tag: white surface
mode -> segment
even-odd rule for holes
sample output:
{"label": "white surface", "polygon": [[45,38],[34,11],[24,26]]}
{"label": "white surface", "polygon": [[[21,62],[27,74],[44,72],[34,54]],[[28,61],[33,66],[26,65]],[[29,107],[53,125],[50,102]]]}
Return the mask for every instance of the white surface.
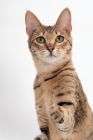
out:
{"label": "white surface", "polygon": [[27,44],[27,36],[25,32],[25,27],[24,16],[27,9],[28,9],[35,13],[42,23],[46,25],[53,25],[56,21],[60,13],[65,7],[69,7],[71,11],[72,15],[72,24],[73,29],[72,33],[73,39],[73,61],[78,74],[83,86],[85,92],[88,98],[88,100],[93,110],[93,71],[93,0],[80,0],[76,1],[72,0],[54,0],[56,1],[50,0],[1,0],[0,3],[0,140],[33,140],[36,135],[39,134],[39,129],[37,121],[37,117],[35,112],[34,99],[33,87],[33,83],[36,73],[30,53]]}

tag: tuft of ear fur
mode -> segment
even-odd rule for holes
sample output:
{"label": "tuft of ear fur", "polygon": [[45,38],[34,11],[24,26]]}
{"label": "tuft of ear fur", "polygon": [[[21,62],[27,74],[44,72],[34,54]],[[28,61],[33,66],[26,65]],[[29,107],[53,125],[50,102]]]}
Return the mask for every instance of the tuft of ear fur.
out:
{"label": "tuft of ear fur", "polygon": [[27,32],[28,36],[32,36],[33,32],[39,27],[41,26],[41,24],[37,17],[31,12],[29,11],[27,11],[25,15],[25,19],[26,29],[26,34]]}
{"label": "tuft of ear fur", "polygon": [[61,13],[58,18],[56,24],[56,25],[60,27],[68,33],[66,34],[70,34],[70,33],[72,29],[71,22],[71,13],[69,9],[67,8],[65,8]]}

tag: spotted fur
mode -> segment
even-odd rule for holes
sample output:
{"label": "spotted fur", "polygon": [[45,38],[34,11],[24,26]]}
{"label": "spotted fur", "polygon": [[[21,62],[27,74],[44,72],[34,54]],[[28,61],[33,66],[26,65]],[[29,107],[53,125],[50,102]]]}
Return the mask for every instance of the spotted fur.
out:
{"label": "spotted fur", "polygon": [[[72,60],[72,43],[71,32],[72,28],[71,23],[71,15],[70,10],[67,8],[63,10],[54,26],[46,26],[42,25],[38,19],[32,12],[28,11],[27,12],[25,17],[26,27],[26,31],[29,37],[28,42],[29,48],[31,52],[37,71],[37,75],[34,83],[35,97],[35,103],[39,126],[41,131],[41,135],[37,136],[34,140],[93,140],[93,115],[91,110],[79,79],[73,65]],[[64,40],[60,43],[55,41],[56,37],[60,35],[60,36],[64,37]],[[38,43],[36,39],[39,37],[43,37],[45,41],[44,43]]]}

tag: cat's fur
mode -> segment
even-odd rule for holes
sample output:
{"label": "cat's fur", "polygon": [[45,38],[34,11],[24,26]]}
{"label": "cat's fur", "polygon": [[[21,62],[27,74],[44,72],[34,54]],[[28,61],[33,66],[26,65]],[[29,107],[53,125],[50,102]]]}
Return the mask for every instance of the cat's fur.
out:
{"label": "cat's fur", "polygon": [[[36,109],[38,120],[39,126],[42,134],[41,135],[36,137],[35,140],[93,140],[93,115],[88,103],[87,99],[77,75],[72,62],[72,43],[71,32],[72,28],[71,23],[71,15],[70,10],[67,8],[63,10],[54,26],[46,26],[42,25],[38,19],[32,12],[28,11],[26,13],[25,19],[26,27],[26,31],[29,37],[28,42],[30,51],[31,51],[34,62],[37,70],[37,74],[34,85],[35,95]],[[56,42],[55,41],[56,37],[60,35],[64,37],[64,41],[60,43]],[[39,43],[35,40],[40,36],[44,37],[45,41],[43,44]]]}

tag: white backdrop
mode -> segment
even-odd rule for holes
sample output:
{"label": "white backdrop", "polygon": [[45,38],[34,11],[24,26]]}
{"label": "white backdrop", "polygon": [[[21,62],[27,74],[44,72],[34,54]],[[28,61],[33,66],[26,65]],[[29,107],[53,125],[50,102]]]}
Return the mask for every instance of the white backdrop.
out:
{"label": "white backdrop", "polygon": [[18,0],[0,0],[0,140],[33,140],[36,135],[40,133],[37,121],[37,117],[35,111],[33,85],[34,80],[36,73],[30,53],[28,48],[27,41],[27,36],[25,32],[25,25],[24,18],[26,10],[30,10],[35,13],[42,23],[46,25],[53,25],[56,21],[61,11],[66,7],[70,8],[72,15],[72,25],[73,31],[72,29],[73,43],[73,62],[75,67],[83,86],[85,92],[87,96],[92,109],[93,110],[93,70],[93,0],[80,0],[76,1],[72,0]]}

